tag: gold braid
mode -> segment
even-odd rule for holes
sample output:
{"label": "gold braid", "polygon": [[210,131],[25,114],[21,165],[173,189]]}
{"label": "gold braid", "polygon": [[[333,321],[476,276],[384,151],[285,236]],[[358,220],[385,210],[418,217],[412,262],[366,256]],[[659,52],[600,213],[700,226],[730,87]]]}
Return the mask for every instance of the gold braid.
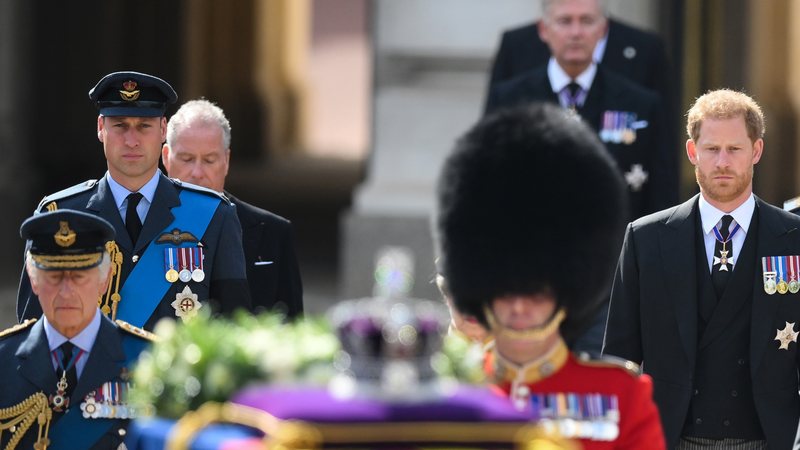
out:
{"label": "gold braid", "polygon": [[4,430],[9,430],[13,434],[4,450],[14,450],[22,438],[35,421],[38,423],[38,430],[37,439],[34,445],[34,450],[45,450],[50,444],[48,435],[50,423],[52,418],[52,411],[49,407],[48,398],[41,392],[37,392],[16,405],[9,407],[0,409],[0,440]]}
{"label": "gold braid", "polygon": [[121,275],[121,268],[123,260],[123,255],[115,241],[108,241],[105,246],[110,258],[111,264],[111,279],[108,285],[107,291],[98,300],[98,305],[105,316],[109,316],[112,320],[116,319],[117,306],[121,299],[119,292],[119,288]]}

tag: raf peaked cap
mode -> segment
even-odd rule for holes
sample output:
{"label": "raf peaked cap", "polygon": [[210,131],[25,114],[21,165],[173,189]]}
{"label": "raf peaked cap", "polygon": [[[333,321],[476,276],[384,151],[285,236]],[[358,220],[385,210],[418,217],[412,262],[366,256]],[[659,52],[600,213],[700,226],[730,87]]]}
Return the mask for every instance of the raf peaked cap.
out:
{"label": "raf peaked cap", "polygon": [[131,71],[123,71],[109,74],[102,78],[89,92],[89,97],[96,105],[101,115],[109,117],[119,116],[136,117],[159,117],[164,115],[167,105],[177,102],[177,95],[173,88],[165,81],[152,75]]}
{"label": "raf peaked cap", "polygon": [[106,242],[115,239],[115,230],[109,222],[93,214],[67,209],[62,209],[34,215],[23,222],[20,229],[20,236],[27,240],[32,260],[36,267],[43,270],[78,270],[91,268],[100,265]]}
{"label": "raf peaked cap", "polygon": [[452,299],[459,310],[487,323],[483,310],[496,298],[509,295],[529,295],[548,292],[553,294],[558,304],[566,309],[567,317],[561,326],[561,334],[568,339],[576,336],[588,325],[607,296],[620,248],[627,209],[625,186],[613,160],[592,130],[576,116],[557,106],[537,104],[531,106],[501,111],[486,117],[461,137],[444,164],[437,186],[438,212],[435,225],[440,254],[439,264]]}

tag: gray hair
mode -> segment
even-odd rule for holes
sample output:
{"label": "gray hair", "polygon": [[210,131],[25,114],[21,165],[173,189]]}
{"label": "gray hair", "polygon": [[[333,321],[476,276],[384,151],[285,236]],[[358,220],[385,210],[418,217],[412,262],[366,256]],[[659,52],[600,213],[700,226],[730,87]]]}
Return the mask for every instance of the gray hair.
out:
{"label": "gray hair", "polygon": [[[541,9],[543,17],[547,16],[547,12],[554,4],[558,3],[563,0],[541,0]],[[596,0],[600,12],[603,17],[608,17],[608,4],[607,0]]]}
{"label": "gray hair", "polygon": [[205,99],[201,98],[196,100],[191,100],[183,104],[173,116],[168,121],[166,138],[168,146],[172,147],[179,133],[193,124],[212,125],[217,125],[221,128],[223,136],[223,145],[226,149],[230,149],[231,135],[231,126],[222,109],[215,104]]}

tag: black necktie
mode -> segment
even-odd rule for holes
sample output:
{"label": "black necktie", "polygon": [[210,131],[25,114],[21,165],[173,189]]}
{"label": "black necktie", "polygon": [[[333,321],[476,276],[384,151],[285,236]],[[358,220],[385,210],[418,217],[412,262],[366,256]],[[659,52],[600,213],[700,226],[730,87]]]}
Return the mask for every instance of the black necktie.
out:
{"label": "black necktie", "polygon": [[580,85],[573,80],[566,87],[569,93],[568,104],[567,106],[574,109],[580,106],[578,103],[578,97],[581,91]]}
{"label": "black necktie", "polygon": [[143,196],[139,192],[129,194],[127,198],[127,205],[125,225],[129,235],[133,244],[136,244],[142,225],[138,214],[136,208]]}
{"label": "black necktie", "polygon": [[67,383],[66,398],[69,399],[77,384],[77,371],[76,369],[77,361],[72,361],[74,345],[70,342],[66,341],[59,347],[62,355],[61,357],[59,379],[66,369],[66,379]]}
{"label": "black necktie", "polygon": [[720,299],[724,291],[725,286],[733,270],[733,245],[732,241],[728,241],[730,234],[730,228],[733,218],[729,215],[724,215],[718,228],[719,236],[715,236],[716,240],[715,244],[711,274],[713,283],[718,299]]}

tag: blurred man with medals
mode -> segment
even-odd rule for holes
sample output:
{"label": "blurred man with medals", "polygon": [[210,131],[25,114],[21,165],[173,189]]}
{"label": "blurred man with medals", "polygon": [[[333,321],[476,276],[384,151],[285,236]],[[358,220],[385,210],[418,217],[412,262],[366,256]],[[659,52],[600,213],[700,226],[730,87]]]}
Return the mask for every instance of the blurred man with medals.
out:
{"label": "blurred man with medals", "polygon": [[[250,307],[241,242],[241,228],[232,205],[224,196],[211,190],[167,178],[157,169],[162,146],[166,135],[165,109],[177,99],[176,93],[166,81],[154,76],[137,72],[126,71],[107,74],[89,92],[89,97],[98,109],[97,136],[102,145],[109,169],[101,180],[90,180],[44,198],[36,210],[41,212],[67,208],[90,212],[107,220],[116,229],[116,240],[108,244],[112,262],[112,279],[101,301],[101,311],[112,319],[119,318],[137,326],[152,329],[156,321],[164,317],[189,317],[209,302],[215,311],[226,312]],[[41,313],[24,271],[17,298],[17,315],[19,320],[38,317]]]}
{"label": "blurred man with medals", "polygon": [[102,314],[96,299],[105,292],[111,276],[111,260],[105,244],[115,236],[113,225],[96,215],[63,209],[35,215],[24,222],[19,232],[28,242],[26,270],[43,312],[41,319],[30,319],[0,333],[0,380],[0,448],[37,449],[122,449],[128,421],[137,414],[127,403],[128,372],[139,353],[154,338],[151,334],[121,321],[114,322]]}
{"label": "blurred man with medals", "polygon": [[669,448],[688,449],[722,448],[745,449],[788,449],[800,444],[795,435],[800,421],[798,330],[800,326],[800,300],[791,289],[796,285],[800,247],[800,218],[764,202],[753,194],[753,171],[763,154],[764,116],[758,104],[746,94],[722,88],[700,96],[688,112],[686,153],[694,168],[700,193],[682,204],[635,221],[628,226],[613,287],[603,353],[639,362],[654,379],[654,398],[659,407]]}
{"label": "blurred man with medals", "polygon": [[[455,310],[465,318],[476,318],[495,339],[487,354],[485,369],[495,390],[542,424],[580,442],[584,449],[665,449],[657,408],[651,399],[652,382],[648,376],[640,376],[636,365],[622,361],[591,360],[571,354],[564,341],[581,333],[604,302],[618,250],[627,206],[624,183],[613,161],[589,127],[554,105],[537,104],[488,115],[459,140],[454,151],[446,160],[438,185],[437,241],[439,246],[440,285]],[[559,185],[559,195],[551,194],[554,185]]]}

